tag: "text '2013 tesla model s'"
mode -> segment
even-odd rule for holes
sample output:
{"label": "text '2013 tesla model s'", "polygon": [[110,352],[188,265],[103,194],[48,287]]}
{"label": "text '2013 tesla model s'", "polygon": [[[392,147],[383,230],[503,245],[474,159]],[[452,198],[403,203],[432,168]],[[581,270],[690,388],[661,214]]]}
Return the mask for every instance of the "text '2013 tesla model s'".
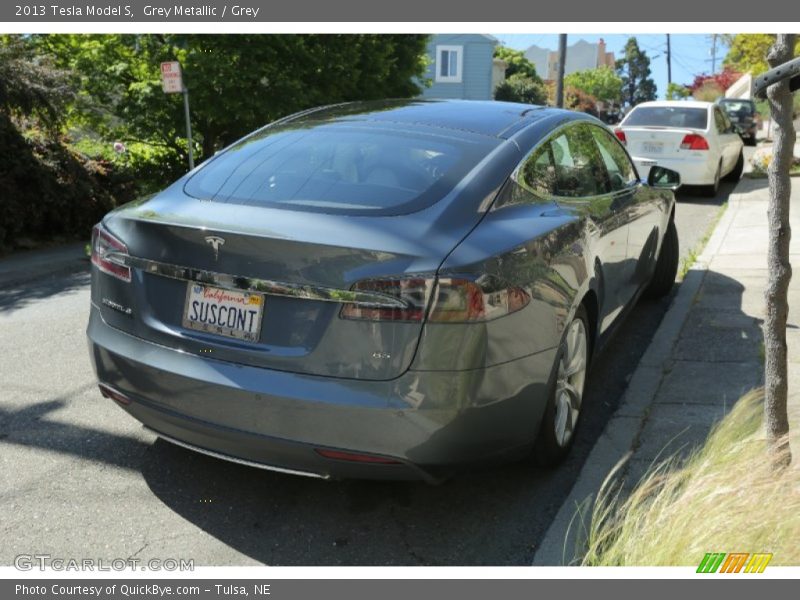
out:
{"label": "text '2013 tesla model s'", "polygon": [[620,319],[642,293],[661,296],[671,289],[679,260],[672,191],[679,183],[677,173],[657,166],[643,183],[624,147],[600,121],[579,113],[507,102],[409,101],[347,104],[307,111],[272,124],[239,141],[153,197],[121,207],[107,215],[93,231],[90,351],[102,392],[163,439],[215,456],[269,469],[319,477],[351,477],[436,480],[460,466],[530,451],[541,464],[556,464],[574,441],[589,364]]}

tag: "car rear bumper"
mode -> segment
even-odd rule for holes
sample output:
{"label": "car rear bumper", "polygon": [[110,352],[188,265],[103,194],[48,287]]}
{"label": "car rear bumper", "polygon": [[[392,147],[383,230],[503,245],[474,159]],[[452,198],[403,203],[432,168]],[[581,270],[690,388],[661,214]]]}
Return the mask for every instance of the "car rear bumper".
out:
{"label": "car rear bumper", "polygon": [[[529,445],[536,435],[546,401],[555,349],[488,368],[463,371],[408,371],[396,379],[385,381],[352,380],[298,374],[235,364],[170,349],[141,339],[108,326],[93,305],[87,332],[91,357],[99,382],[129,400],[120,406],[154,432],[172,442],[225,459],[265,468],[326,478],[437,479],[460,466],[499,457]],[[323,457],[318,450],[344,451],[395,461],[391,464],[354,462]]]}

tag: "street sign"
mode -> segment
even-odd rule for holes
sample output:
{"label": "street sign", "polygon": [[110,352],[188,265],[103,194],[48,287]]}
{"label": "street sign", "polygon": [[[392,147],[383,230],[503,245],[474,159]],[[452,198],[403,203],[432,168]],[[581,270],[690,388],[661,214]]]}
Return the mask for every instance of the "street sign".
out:
{"label": "street sign", "polygon": [[161,62],[162,88],[165,93],[181,93],[184,91],[180,63],[177,61]]}

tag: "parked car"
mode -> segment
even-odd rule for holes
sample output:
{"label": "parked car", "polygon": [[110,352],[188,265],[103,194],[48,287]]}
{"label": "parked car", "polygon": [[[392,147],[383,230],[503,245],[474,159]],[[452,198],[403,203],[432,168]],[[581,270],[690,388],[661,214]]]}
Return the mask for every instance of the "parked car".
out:
{"label": "parked car", "polygon": [[722,97],[716,101],[731,121],[736,127],[745,144],[755,147],[757,140],[758,121],[757,119],[758,115],[754,101],[749,99],[726,98]]}
{"label": "parked car", "polygon": [[680,173],[681,182],[686,185],[703,186],[706,195],[714,197],[718,192],[720,180],[736,181],[740,178],[744,167],[743,143],[734,126],[719,106],[708,102],[674,101],[643,102],[632,109],[615,130],[616,135],[627,147],[629,152],[641,160],[637,163],[645,175],[652,164],[667,167]]}
{"label": "parked car", "polygon": [[108,214],[93,230],[89,348],[101,391],[157,435],[176,444],[223,459],[279,471],[309,476],[438,480],[459,466],[530,452],[543,464],[555,464],[569,451],[578,424],[589,364],[641,294],[664,295],[673,287],[678,260],[673,191],[680,175],[660,167],[649,170],[649,185],[641,181],[625,149],[600,121],[580,113],[513,103],[405,100],[341,105],[303,112],[269,125],[219,153],[154,197],[123,206]]}

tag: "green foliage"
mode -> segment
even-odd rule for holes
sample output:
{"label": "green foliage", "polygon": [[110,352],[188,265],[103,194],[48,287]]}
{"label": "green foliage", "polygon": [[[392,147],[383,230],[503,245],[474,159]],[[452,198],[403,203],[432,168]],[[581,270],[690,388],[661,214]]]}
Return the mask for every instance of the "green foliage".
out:
{"label": "green foliage", "polygon": [[630,37],[625,46],[623,57],[616,62],[616,69],[622,80],[622,101],[632,107],[642,102],[655,100],[657,92],[656,84],[651,77],[650,60],[646,53],[638,47],[638,43],[635,37]]}
{"label": "green foliage", "polygon": [[525,57],[522,51],[509,48],[505,46],[496,46],[494,52],[494,57],[505,61],[507,65],[505,72],[505,76],[507,79],[515,75],[519,75],[531,79],[537,83],[541,83],[541,79],[537,73],[534,64]]}
{"label": "green foliage", "polygon": [[60,121],[64,106],[73,96],[73,92],[68,83],[66,73],[54,67],[52,61],[45,57],[38,57],[33,46],[23,37],[4,35],[0,37],[0,109],[8,115],[33,116],[48,127],[55,127]]}
{"label": "green foliage", "polygon": [[39,47],[56,58],[58,64],[75,72],[85,103],[75,108],[74,121],[91,127],[106,139],[145,143],[166,150],[175,165],[184,165],[187,152],[181,94],[165,95],[161,89],[159,63],[169,60],[180,60],[190,96],[194,142],[202,159],[256,128],[291,113],[314,106],[354,100],[415,96],[420,90],[412,80],[423,77],[426,35],[207,35],[167,34],[163,35],[49,35],[38,38]]}
{"label": "green foliage", "polygon": [[495,100],[514,102],[518,102],[530,104],[543,105],[547,103],[547,91],[545,87],[541,82],[520,74],[515,74],[501,83],[496,87],[494,96]]}
{"label": "green foliage", "polygon": [[[22,237],[42,239],[80,235],[85,238],[94,223],[118,202],[130,198],[132,187],[130,181],[115,171],[107,161],[92,159],[72,149],[64,140],[48,131],[40,129],[33,122],[17,125],[5,115],[0,114],[0,148],[4,157],[0,165],[0,249],[13,247],[15,241]],[[25,136],[19,132],[24,128]]]}
{"label": "green foliage", "polygon": [[681,100],[690,97],[691,93],[689,89],[686,86],[672,82],[668,84],[666,95],[666,100]]}
{"label": "green foliage", "polygon": [[[775,41],[775,34],[735,34],[730,40],[730,47],[723,61],[723,65],[741,73],[750,73],[755,76],[769,70],[767,59],[768,52]],[[795,46],[794,56],[800,56],[800,39]]]}
{"label": "green foliage", "polygon": [[608,67],[597,68],[574,72],[565,77],[565,85],[580,90],[599,101],[610,102],[617,102],[621,100],[623,82],[621,77],[612,69]]}

